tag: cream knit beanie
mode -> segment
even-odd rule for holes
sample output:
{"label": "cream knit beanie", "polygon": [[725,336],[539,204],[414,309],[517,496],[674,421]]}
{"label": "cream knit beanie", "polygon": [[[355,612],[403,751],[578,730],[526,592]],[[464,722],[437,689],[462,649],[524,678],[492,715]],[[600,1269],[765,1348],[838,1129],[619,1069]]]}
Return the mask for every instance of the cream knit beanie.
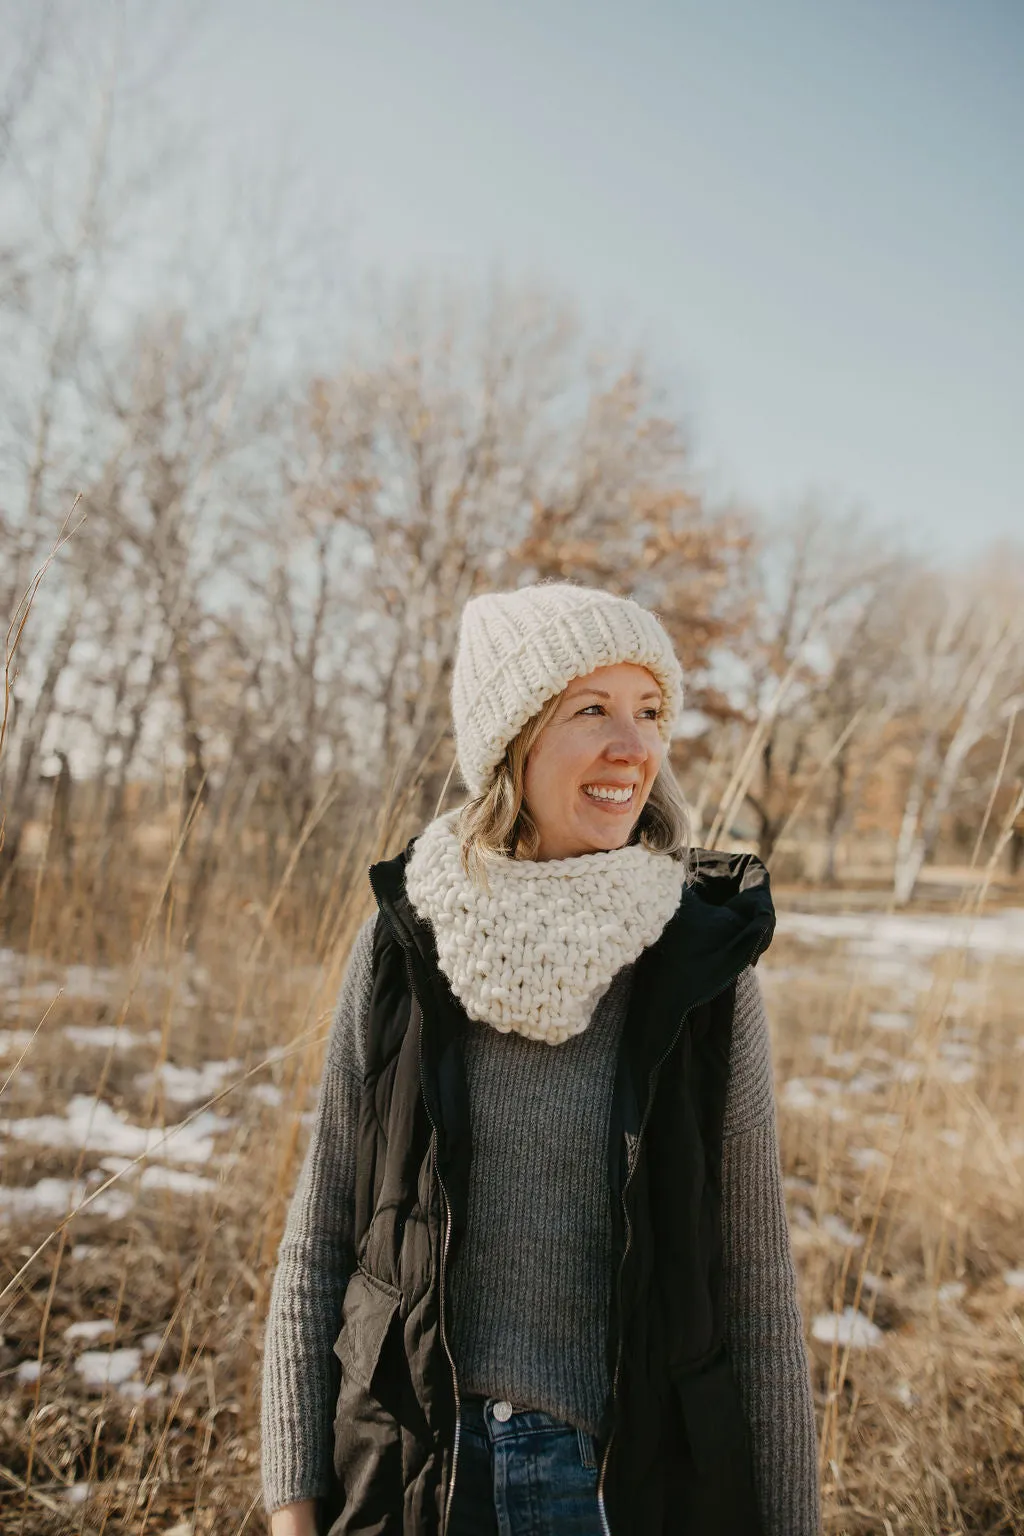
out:
{"label": "cream knit beanie", "polygon": [[632,600],[608,592],[567,583],[543,582],[510,592],[483,594],[467,602],[462,613],[451,693],[451,705],[458,763],[466,786],[474,797],[485,793],[510,741],[549,698],[561,692],[572,680],[607,665],[630,661],[649,668],[664,694],[658,732],[668,744],[682,708],[684,678],[669,637],[656,615]]}

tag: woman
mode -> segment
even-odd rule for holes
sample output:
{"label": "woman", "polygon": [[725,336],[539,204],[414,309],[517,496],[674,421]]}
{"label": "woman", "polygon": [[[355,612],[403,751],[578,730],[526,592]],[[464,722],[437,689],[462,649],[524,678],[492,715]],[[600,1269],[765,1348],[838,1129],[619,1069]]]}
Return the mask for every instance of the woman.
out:
{"label": "woman", "polygon": [[265,1346],[263,1422],[264,1496],[274,1536],[341,1533],[563,1536],[812,1536],[820,1529],[814,1419],[781,1184],[767,1026],[753,967],[775,926],[766,870],[754,857],[689,851],[685,805],[664,756],[682,705],[682,671],[658,618],[632,601],[571,584],[547,583],[472,599],[463,611],[451,698],[458,762],[471,798],[369,872],[378,909],[357,936],[332,1030],[315,1124],[281,1247]]}

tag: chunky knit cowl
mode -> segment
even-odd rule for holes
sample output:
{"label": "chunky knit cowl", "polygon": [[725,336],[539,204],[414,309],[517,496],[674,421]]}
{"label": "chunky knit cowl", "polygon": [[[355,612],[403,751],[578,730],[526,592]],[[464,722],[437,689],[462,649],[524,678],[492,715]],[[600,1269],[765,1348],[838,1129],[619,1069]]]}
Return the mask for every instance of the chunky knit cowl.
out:
{"label": "chunky knit cowl", "polygon": [[486,864],[489,892],[482,889],[462,869],[455,827],[458,808],[432,821],[418,838],[406,866],[406,890],[414,910],[433,927],[439,965],[470,1018],[550,1044],[560,1044],[586,1028],[594,1008],[617,972],[657,939],[678,906],[684,883],[683,863],[639,845],[538,862],[505,858]]}

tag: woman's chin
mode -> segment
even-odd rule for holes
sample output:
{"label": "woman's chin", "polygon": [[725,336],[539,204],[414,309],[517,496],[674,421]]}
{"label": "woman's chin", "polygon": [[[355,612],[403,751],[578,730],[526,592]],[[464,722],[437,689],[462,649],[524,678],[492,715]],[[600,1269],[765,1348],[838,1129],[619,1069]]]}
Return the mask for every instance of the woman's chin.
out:
{"label": "woman's chin", "polygon": [[632,822],[624,819],[619,825],[610,820],[601,825],[587,825],[580,828],[580,841],[587,843],[586,851],[612,851],[626,845],[633,830]]}

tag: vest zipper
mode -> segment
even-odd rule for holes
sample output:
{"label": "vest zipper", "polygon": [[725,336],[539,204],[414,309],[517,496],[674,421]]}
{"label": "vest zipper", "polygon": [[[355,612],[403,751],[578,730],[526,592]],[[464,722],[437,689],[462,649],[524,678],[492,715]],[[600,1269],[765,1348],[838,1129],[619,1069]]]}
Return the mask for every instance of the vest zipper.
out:
{"label": "vest zipper", "polygon": [[[622,1279],[626,1261],[632,1245],[633,1232],[627,1205],[627,1196],[634,1172],[639,1162],[642,1140],[652,1108],[657,1079],[664,1064],[677,1044],[690,1013],[712,1001],[734,983],[735,977],[725,986],[708,996],[696,1000],[685,1010],[667,1046],[652,1068],[649,1077],[647,1100],[621,1196],[626,1237],[617,1278],[619,1323],[616,1362],[612,1386],[612,1426],[602,1459],[597,1494],[603,1536],[612,1536],[604,1500],[604,1487],[608,1461],[615,1433],[615,1408],[622,1363]],[[761,929],[758,941],[749,958],[739,970],[745,969],[761,952],[766,929]]]}
{"label": "vest zipper", "polygon": [[452,1231],[452,1220],[451,1203],[439,1171],[436,1152],[436,1127],[433,1136],[433,1157],[435,1170],[444,1202],[446,1223],[444,1241],[442,1246],[441,1263],[439,1321],[441,1338],[451,1368],[455,1406],[455,1424],[449,1481],[444,1501],[441,1530],[441,1536],[445,1536],[449,1521],[454,1493],[459,1451],[461,1427],[461,1405],[455,1359],[448,1343],[445,1322],[446,1290],[446,1266]]}
{"label": "vest zipper", "polygon": [[[451,1368],[455,1408],[455,1423],[449,1479],[443,1502],[440,1536],[446,1536],[454,1493],[461,1432],[461,1402],[455,1360],[448,1341],[445,1318],[447,1279],[447,1261],[453,1226],[451,1202],[440,1172],[437,1155],[438,1130],[431,1113],[424,1083],[422,1052],[422,1009],[421,1005],[420,1040],[420,1071],[421,1093],[428,1118],[432,1127],[431,1155],[444,1207],[445,1231],[442,1247],[440,1271],[439,1326],[442,1343]],[[411,997],[416,997],[412,959],[408,948],[403,944]]]}

